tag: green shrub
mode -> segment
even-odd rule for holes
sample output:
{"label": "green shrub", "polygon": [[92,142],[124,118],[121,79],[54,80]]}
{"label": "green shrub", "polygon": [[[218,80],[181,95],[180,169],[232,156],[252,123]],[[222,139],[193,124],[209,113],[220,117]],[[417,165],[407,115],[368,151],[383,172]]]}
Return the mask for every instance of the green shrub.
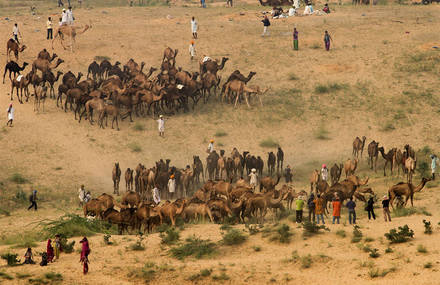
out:
{"label": "green shrub", "polygon": [[14,277],[4,272],[0,272],[0,278],[2,278],[8,280],[13,280],[14,278]]}
{"label": "green shrub", "polygon": [[145,129],[145,128],[144,124],[137,122],[136,122],[133,127],[134,130],[139,131],[144,131]]}
{"label": "green shrub", "polygon": [[138,144],[133,142],[133,143],[128,144],[129,149],[133,152],[140,152],[142,151],[142,147]]}
{"label": "green shrub", "polygon": [[374,248],[376,249],[371,249],[370,252],[369,256],[373,258],[376,258],[380,256],[378,249]]}
{"label": "green shrub", "polygon": [[261,251],[261,247],[259,246],[252,246],[252,248],[253,248],[255,252],[260,252]]}
{"label": "green shrub", "polygon": [[14,173],[14,175],[13,173],[9,179],[10,181],[15,183],[18,184],[24,184],[30,182],[19,173]]}
{"label": "green shrub", "polygon": [[302,257],[301,256],[300,262],[301,260],[301,267],[304,268],[310,268],[313,262],[311,255],[310,254]]}
{"label": "green shrub", "polygon": [[417,252],[422,253],[427,253],[428,251],[425,246],[424,246],[421,244],[420,243],[417,247]]}
{"label": "green shrub", "polygon": [[329,133],[325,127],[324,125],[321,125],[315,133],[315,138],[319,140],[329,140]]}
{"label": "green shrub", "polygon": [[24,279],[28,278],[32,276],[31,274],[23,273],[21,273],[17,272],[16,275],[17,278],[20,279]]}
{"label": "green shrub", "polygon": [[180,232],[173,227],[169,227],[165,232],[161,232],[160,235],[161,239],[161,243],[164,244],[168,245],[175,244],[180,238]]}
{"label": "green shrub", "polygon": [[269,148],[275,148],[280,144],[277,141],[270,137],[268,138],[264,140],[263,140],[259,143],[260,147]]}
{"label": "green shrub", "polygon": [[61,235],[60,234],[60,239],[62,251],[65,253],[72,253],[74,250],[75,241],[68,242],[67,238],[65,236]]}
{"label": "green shrub", "polygon": [[3,259],[6,260],[8,266],[15,266],[20,265],[20,260],[17,259],[18,255],[19,254],[5,253],[1,255],[2,260]]}
{"label": "green shrub", "polygon": [[207,277],[211,275],[212,271],[211,269],[204,269],[200,270],[200,275],[203,277]]}
{"label": "green shrub", "polygon": [[320,84],[319,83],[316,87],[315,85],[315,93],[317,94],[321,94],[334,92],[347,88],[347,85],[343,84],[335,83],[331,83],[326,85]]}
{"label": "green shrub", "polygon": [[425,177],[429,175],[430,173],[430,166],[427,161],[423,161],[419,163],[417,163],[417,167],[416,170],[420,175],[421,177]]}
{"label": "green shrub", "polygon": [[227,136],[227,133],[226,132],[222,130],[218,130],[214,135],[216,137],[222,137]]}
{"label": "green shrub", "polygon": [[250,235],[254,235],[260,232],[259,226],[255,224],[245,224],[245,227],[248,231]]}
{"label": "green shrub", "polygon": [[211,255],[215,252],[216,248],[215,247],[215,243],[211,242],[208,240],[203,240],[195,236],[191,236],[186,239],[184,243],[171,249],[170,252],[172,257],[182,260],[187,257],[192,256],[198,259],[207,256]]}
{"label": "green shrub", "polygon": [[302,223],[303,231],[303,235],[306,237],[308,237],[321,233],[320,230],[322,230],[331,231],[324,225],[319,225],[314,222],[306,221]]}
{"label": "green shrub", "polygon": [[431,222],[426,220],[423,220],[424,226],[425,230],[424,228],[424,233],[427,234],[432,234],[432,229]]}
{"label": "green shrub", "polygon": [[13,198],[15,202],[20,203],[26,203],[28,202],[28,198],[26,194],[22,189],[18,189],[15,194],[14,198]]}
{"label": "green shrub", "polygon": [[129,250],[130,249],[134,251],[143,251],[145,250],[145,246],[143,245],[143,241],[145,237],[144,237],[142,233],[139,233],[137,241],[129,246]]}
{"label": "green shrub", "polygon": [[360,231],[360,227],[357,225],[356,224],[353,228],[353,230],[352,243],[356,243],[362,240],[362,236],[363,236],[362,232]]}
{"label": "green shrub", "polygon": [[155,278],[156,274],[156,270],[154,268],[155,264],[153,263],[147,263],[141,268],[137,268],[130,270],[127,276],[131,278],[135,278],[144,280],[146,284],[147,283],[151,282]]}
{"label": "green shrub", "polygon": [[44,274],[46,275],[44,275],[46,279],[56,282],[54,281],[62,281],[63,279],[63,278],[62,274],[58,273],[50,272],[46,273]]}
{"label": "green shrub", "polygon": [[212,278],[213,280],[220,281],[225,281],[230,279],[230,277],[224,272],[223,272],[219,275],[213,275]]}
{"label": "green shrub", "polygon": [[290,227],[289,226],[285,224],[281,224],[273,229],[273,232],[271,237],[270,238],[271,241],[277,241],[281,243],[290,243],[291,236],[294,234],[290,231]]}
{"label": "green shrub", "polygon": [[238,245],[244,243],[247,239],[248,238],[247,236],[243,234],[243,232],[237,229],[230,229],[224,233],[223,234],[223,238],[222,240],[223,244],[228,245]]}
{"label": "green shrub", "polygon": [[387,132],[392,131],[396,129],[394,125],[390,122],[387,122],[381,129],[382,132]]}
{"label": "green shrub", "polygon": [[370,237],[365,237],[364,241],[366,242],[370,242],[374,241],[374,239]]}
{"label": "green shrub", "polygon": [[393,251],[393,249],[389,247],[388,246],[385,250],[385,253],[392,253]]}
{"label": "green shrub", "polygon": [[405,225],[402,227],[398,227],[398,230],[394,229],[392,229],[387,233],[384,234],[387,239],[392,243],[402,243],[408,241],[409,239],[414,237],[414,232],[407,226],[409,225]]}
{"label": "green shrub", "polygon": [[111,235],[109,234],[107,234],[103,236],[104,244],[108,245],[112,245],[113,243],[114,242],[110,241]]}
{"label": "green shrub", "polygon": [[343,230],[338,230],[336,233],[336,235],[340,236],[341,238],[345,238],[346,236],[346,232]]}
{"label": "green shrub", "polygon": [[289,73],[288,76],[288,80],[295,81],[295,80],[299,80],[298,76],[297,76],[293,73]]}
{"label": "green shrub", "polygon": [[428,262],[424,264],[424,268],[428,268],[426,269],[432,268],[433,264],[430,262]]}

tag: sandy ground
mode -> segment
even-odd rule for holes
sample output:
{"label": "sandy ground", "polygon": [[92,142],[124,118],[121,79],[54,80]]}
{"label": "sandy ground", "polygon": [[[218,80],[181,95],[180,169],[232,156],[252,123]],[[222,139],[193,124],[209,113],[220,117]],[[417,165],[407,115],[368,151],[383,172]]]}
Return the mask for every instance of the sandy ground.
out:
{"label": "sandy ground", "polygon": [[[157,137],[155,121],[151,118],[133,118],[145,126],[145,131],[136,131],[127,120],[120,124],[121,131],[107,129],[101,130],[87,122],[77,123],[71,113],[65,113],[49,99],[44,112],[33,113],[33,100],[20,106],[15,98],[16,120],[13,128],[2,128],[0,134],[0,176],[3,199],[10,199],[20,186],[27,192],[33,187],[39,188],[42,199],[41,208],[36,214],[17,208],[8,217],[0,216],[0,223],[3,236],[20,232],[34,222],[59,216],[66,212],[76,212],[76,190],[82,182],[97,195],[102,192],[112,192],[111,169],[113,162],[119,161],[123,170],[140,162],[149,165],[161,158],[171,158],[171,164],[182,167],[190,163],[193,155],[204,157],[207,143],[219,129],[228,134],[215,140],[229,153],[233,146],[265,157],[270,149],[259,147],[260,142],[270,136],[280,143],[286,154],[286,161],[294,167],[296,189],[306,189],[308,173],[322,163],[332,164],[350,158],[353,137],[365,135],[368,142],[374,138],[387,148],[409,143],[418,149],[426,145],[438,150],[438,126],[435,119],[438,108],[433,102],[438,98],[436,68],[421,73],[400,71],[398,66],[407,62],[409,56],[425,53],[434,58],[431,46],[440,45],[440,38],[434,31],[439,26],[438,7],[386,6],[355,8],[348,6],[334,6],[334,13],[327,16],[300,17],[272,21],[270,38],[261,38],[260,7],[241,4],[237,8],[227,9],[218,4],[218,8],[206,9],[178,7],[81,9],[74,11],[80,26],[91,22],[93,29],[78,37],[73,53],[63,50],[57,42],[54,50],[65,62],[59,69],[85,72],[95,56],[106,56],[124,63],[130,58],[146,62],[146,69],[160,64],[163,49],[168,46],[179,49],[177,65],[189,70],[198,70],[198,62],[190,61],[187,52],[190,36],[189,18],[193,15],[198,19],[200,27],[196,47],[198,55],[208,55],[215,58],[226,56],[230,58],[221,74],[223,78],[237,68],[246,74],[250,71],[258,72],[251,83],[272,88],[263,99],[265,106],[248,109],[244,106],[234,109],[215,100],[206,105],[198,104],[195,111],[167,118],[165,140]],[[127,274],[132,267],[140,267],[148,261],[170,265],[175,271],[158,270],[154,283],[189,282],[187,278],[201,269],[212,268],[215,275],[224,272],[232,279],[224,283],[271,283],[318,282],[325,278],[329,284],[367,283],[386,284],[436,284],[438,275],[438,197],[434,186],[420,193],[415,201],[417,207],[425,206],[430,212],[435,234],[428,236],[423,234],[422,215],[394,219],[392,223],[383,223],[380,211],[378,221],[368,223],[364,215],[359,222],[365,235],[374,238],[371,247],[380,249],[381,257],[374,260],[350,242],[352,228],[347,225],[330,226],[331,232],[304,240],[301,234],[302,230],[291,224],[295,234],[290,245],[273,244],[259,235],[252,236],[243,246],[230,248],[221,246],[216,258],[181,262],[169,257],[166,250],[161,249],[158,233],[146,237],[147,250],[137,253],[124,249],[137,238],[133,236],[114,236],[117,246],[104,246],[102,236],[92,237],[91,274],[85,277],[80,274],[79,254],[63,255],[61,260],[45,268],[30,266],[0,269],[14,276],[14,272],[30,272],[35,278],[46,272],[62,272],[65,284],[130,284],[143,281],[128,279]],[[0,33],[5,43],[14,21],[19,22],[27,48],[18,61],[31,63],[42,48],[51,48],[50,42],[45,40],[45,14],[32,16],[20,9],[17,15],[8,15],[11,21],[0,20]],[[390,229],[407,223],[416,233],[414,242],[395,246],[393,253],[385,254],[384,249],[388,246],[383,234]],[[193,234],[216,241],[221,239],[218,224],[189,225],[182,233],[183,238]],[[363,159],[359,176],[371,176],[370,184],[380,195],[401,178],[384,178],[367,170]],[[379,269],[395,267],[397,271],[375,279],[369,277],[367,267],[360,267],[360,262],[372,260]],[[294,249],[302,256],[309,254],[317,258],[309,269],[302,269],[300,263],[286,262]],[[10,86],[8,80],[5,85],[0,84],[0,105],[5,110],[9,103]],[[324,29],[329,30],[334,40],[333,49],[328,54],[323,50],[322,38]],[[291,30],[295,25],[300,32],[300,52],[291,51]],[[315,93],[318,84],[340,84],[343,89],[324,94]],[[14,173],[20,173],[32,183],[18,186],[7,179]],[[328,140],[316,139],[320,127],[328,131]],[[415,249],[421,243],[429,249],[428,254],[420,254]],[[141,145],[142,151],[138,153],[130,151],[130,144]],[[383,131],[383,126],[391,121],[395,127],[394,131]],[[334,234],[340,228],[349,234],[343,239]],[[203,284],[218,282],[209,277],[197,282]],[[402,91],[416,92],[420,97],[410,98]],[[422,268],[427,261],[434,263],[431,269]],[[253,245],[261,246],[261,253],[252,249]],[[20,284],[19,278],[11,281],[2,283]],[[400,119],[395,115],[404,112],[406,118]],[[2,49],[2,61],[6,63],[6,55]],[[23,255],[24,250],[10,249]],[[43,250],[45,243],[40,243],[39,251]],[[379,170],[384,164],[379,157]],[[318,259],[318,254],[331,257]],[[430,94],[431,102],[422,94]],[[10,246],[0,246],[3,252]],[[293,73],[298,80],[290,80]]]}

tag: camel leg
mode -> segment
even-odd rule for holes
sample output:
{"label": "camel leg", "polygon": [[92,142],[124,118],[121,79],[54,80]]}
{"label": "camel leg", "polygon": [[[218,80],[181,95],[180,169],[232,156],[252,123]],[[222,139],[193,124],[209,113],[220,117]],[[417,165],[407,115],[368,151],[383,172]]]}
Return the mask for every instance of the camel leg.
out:
{"label": "camel leg", "polygon": [[237,103],[239,99],[239,93],[237,92],[236,98],[234,106],[234,109],[237,105]]}
{"label": "camel leg", "polygon": [[246,103],[249,109],[250,108],[252,107],[250,106],[248,100],[249,94],[245,95],[244,93],[243,97],[244,95]]}

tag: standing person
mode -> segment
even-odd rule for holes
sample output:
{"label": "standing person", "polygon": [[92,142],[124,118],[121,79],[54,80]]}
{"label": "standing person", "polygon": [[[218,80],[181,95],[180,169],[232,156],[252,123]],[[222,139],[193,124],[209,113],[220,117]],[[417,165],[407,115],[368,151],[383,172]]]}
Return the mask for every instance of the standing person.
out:
{"label": "standing person", "polygon": [[68,6],[70,7],[71,6],[71,2],[70,1],[72,0],[67,0],[68,2]]}
{"label": "standing person", "polygon": [[85,237],[79,242],[82,243],[82,248],[80,258],[80,262],[84,263],[83,264],[83,274],[87,274],[88,272],[88,262],[89,264],[88,255],[90,254],[90,250],[88,241],[86,237]]}
{"label": "standing person", "polygon": [[28,210],[32,209],[34,206],[36,212],[37,210],[37,202],[36,204],[37,198],[37,190],[33,190],[32,194],[30,195],[29,199],[31,203],[31,204],[28,208]]}
{"label": "standing person", "polygon": [[8,120],[6,126],[10,125],[8,126],[12,127],[13,126],[14,114],[15,110],[12,105],[12,103],[10,103],[9,107],[7,109],[7,114]]}
{"label": "standing person", "polygon": [[59,258],[60,253],[61,249],[61,239],[59,234],[58,234],[56,235],[55,236],[55,245],[54,250],[55,260],[58,260]]}
{"label": "standing person", "polygon": [[330,47],[330,42],[333,41],[327,30],[326,30],[324,35],[324,39],[325,47],[326,51],[329,51]]}
{"label": "standing person", "polygon": [[314,200],[315,198],[313,193],[312,193],[309,198],[307,202],[308,208],[308,221],[311,222],[315,222],[315,204]]}
{"label": "standing person", "polygon": [[322,166],[321,173],[321,177],[323,181],[327,181],[328,179],[328,167],[327,169],[326,164],[323,164]]}
{"label": "standing person", "polygon": [[82,1],[84,0],[78,0],[78,2],[81,9],[82,6]]}
{"label": "standing person", "polygon": [[210,153],[214,151],[214,141],[215,140],[211,139],[207,149],[207,152]]}
{"label": "standing person", "polygon": [[189,52],[191,61],[193,60],[196,55],[195,44],[194,40],[193,42],[192,40],[189,47]]}
{"label": "standing person", "polygon": [[264,28],[262,36],[264,37],[266,34],[269,35],[270,35],[269,29],[270,23],[269,19],[268,19],[267,15],[265,15],[263,20],[261,21],[263,24]]}
{"label": "standing person", "polygon": [[206,8],[205,0],[201,0],[201,6],[202,8]]}
{"label": "standing person", "polygon": [[64,6],[64,2],[63,4],[62,0],[58,0],[58,7]]}
{"label": "standing person", "polygon": [[53,24],[51,18],[52,17],[48,17],[48,20],[46,24],[47,28],[47,40],[52,39],[53,39]]}
{"label": "standing person", "polygon": [[382,202],[383,210],[385,222],[387,222],[387,218],[390,223],[391,221],[391,219],[389,207],[389,200],[388,195],[385,195]]}
{"label": "standing person", "polygon": [[164,137],[164,130],[165,122],[163,116],[164,115],[160,115],[158,121],[157,119],[158,124],[158,128],[159,134],[160,137]]}
{"label": "standing person", "polygon": [[63,8],[62,12],[62,16],[61,19],[62,25],[66,25],[68,20],[68,18],[67,14],[66,9]]}
{"label": "standing person", "polygon": [[287,165],[287,168],[285,170],[285,179],[286,183],[291,183],[292,181],[292,171],[290,165]]}
{"label": "standing person", "polygon": [[324,6],[323,11],[324,12],[328,14],[330,13],[330,10],[328,5],[327,2]]}
{"label": "standing person", "polygon": [[87,203],[92,199],[90,191],[87,191],[87,193],[84,200],[84,203]]}
{"label": "standing person", "polygon": [[51,243],[52,242],[51,239],[48,239],[47,244],[47,252],[46,250],[47,256],[47,262],[53,262],[54,255],[54,251],[53,247]]}
{"label": "standing person", "polygon": [[374,202],[373,197],[370,197],[368,201],[367,200],[367,205],[365,209],[368,213],[368,219],[371,220],[371,216],[375,221],[376,217],[374,211]]}
{"label": "standing person", "polygon": [[29,246],[24,256],[25,258],[24,264],[35,264],[35,262],[33,260],[33,255],[32,250]]}
{"label": "standing person", "polygon": [[172,174],[169,179],[168,184],[169,197],[167,198],[171,199],[174,199],[174,195],[176,186],[175,178],[174,174]]}
{"label": "standing person", "polygon": [[333,223],[334,225],[336,219],[337,223],[338,225],[340,222],[340,221],[341,203],[339,197],[336,197],[334,201],[332,202],[333,212]]}
{"label": "standing person", "polygon": [[324,202],[319,193],[317,196],[317,199],[314,200],[315,206],[315,212],[317,220],[317,224],[319,224],[319,221],[321,217],[321,219],[323,224],[325,224],[324,217],[323,219],[324,207],[323,209]]}
{"label": "standing person", "polygon": [[13,27],[13,33],[12,31],[13,37],[18,44],[20,44],[19,39],[18,41],[18,36],[22,37],[21,32],[19,30],[18,25],[16,22]]}
{"label": "standing person", "polygon": [[258,183],[258,176],[256,172],[256,169],[254,168],[252,168],[250,175],[249,173],[250,181],[249,183],[250,185],[253,189],[254,192],[256,188]]}
{"label": "standing person", "polygon": [[298,0],[294,0],[294,4],[292,5],[296,8],[294,9],[299,9],[300,7],[300,1]]}
{"label": "standing person", "polygon": [[349,201],[347,202],[346,206],[348,210],[349,218],[349,224],[356,224],[356,214],[355,210],[356,204],[353,200],[353,197],[350,197]]}
{"label": "standing person", "polygon": [[438,163],[438,158],[435,154],[431,154],[431,156],[430,157],[432,161],[431,162],[431,166],[432,180],[435,180],[435,176],[437,161]]}
{"label": "standing person", "polygon": [[68,25],[73,25],[74,21],[73,10],[72,12],[72,8],[69,4],[68,10],[66,11],[67,17],[67,21],[66,21]]}
{"label": "standing person", "polygon": [[79,205],[81,208],[83,204],[87,202],[85,202],[86,196],[86,190],[84,189],[84,185],[81,185],[80,189],[78,190],[79,198]]}
{"label": "standing person", "polygon": [[300,223],[302,222],[303,212],[304,201],[302,196],[299,196],[296,201],[296,223]]}
{"label": "standing person", "polygon": [[227,6],[232,7],[233,7],[233,0],[227,0]]}
{"label": "standing person", "polygon": [[194,16],[193,16],[191,20],[191,29],[194,40],[195,38],[196,40],[198,36],[197,31],[198,27],[198,23]]}
{"label": "standing person", "polygon": [[156,183],[155,186],[152,190],[152,195],[154,203],[157,205],[159,204],[161,200],[160,195],[160,189],[159,191],[158,187]]}
{"label": "standing person", "polygon": [[298,32],[296,28],[294,28],[293,35],[293,48],[294,50],[298,50]]}

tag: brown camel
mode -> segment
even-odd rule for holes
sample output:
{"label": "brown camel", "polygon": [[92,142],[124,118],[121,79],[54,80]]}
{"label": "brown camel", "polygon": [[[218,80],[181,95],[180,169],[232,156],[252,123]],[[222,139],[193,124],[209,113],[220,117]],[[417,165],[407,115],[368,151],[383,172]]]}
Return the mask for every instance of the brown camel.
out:
{"label": "brown camel", "polygon": [[262,96],[270,89],[268,88],[263,89],[265,90],[261,90],[259,86],[254,86],[256,85],[249,86],[245,85],[243,88],[243,95],[245,96],[246,100],[250,102],[252,100],[250,100],[252,95],[258,97],[261,107],[263,105],[261,97]]}
{"label": "brown camel", "polygon": [[53,54],[51,57],[50,54],[45,48],[43,50],[38,53],[37,57],[38,59],[42,59],[49,60],[51,63],[57,56],[57,54],[53,53]]}
{"label": "brown camel", "polygon": [[394,208],[393,203],[396,197],[399,196],[405,196],[405,201],[404,206],[406,206],[409,198],[410,200],[411,198],[411,206],[413,206],[413,197],[415,192],[420,192],[428,181],[432,180],[424,177],[423,177],[419,185],[416,186],[411,183],[407,183],[401,182],[395,185],[394,185],[389,189],[388,194],[390,198],[390,203],[393,208]]}
{"label": "brown camel", "polygon": [[35,91],[34,106],[34,113],[35,111],[39,112],[40,107],[41,103],[43,107],[43,113],[44,111],[44,105],[47,95],[47,91],[48,87],[43,84],[37,86]]}
{"label": "brown camel", "polygon": [[65,61],[59,58],[58,59],[55,63],[53,63],[46,59],[35,59],[32,65],[32,69],[33,71],[40,70],[43,74],[53,69],[58,67],[58,66]]}
{"label": "brown camel", "polygon": [[310,188],[311,186],[310,190],[311,194],[314,190],[314,186],[316,187],[317,184],[320,179],[320,173],[319,171],[315,169],[312,173],[309,179],[310,183]]}
{"label": "brown camel", "polygon": [[137,208],[140,202],[141,202],[141,198],[139,194],[135,192],[129,191],[127,191],[122,197],[121,204],[126,206],[130,206],[132,208]]}
{"label": "brown camel", "polygon": [[[11,84],[11,102],[13,99],[13,95],[14,87],[16,90],[17,98],[22,105],[23,101],[23,91],[27,97],[28,99],[29,97],[29,93],[28,86],[30,83],[30,79],[31,75],[29,73],[26,77],[22,77],[20,81],[17,81],[17,78],[12,79]],[[20,93],[19,95],[19,91],[20,89]]]}
{"label": "brown camel", "polygon": [[210,60],[203,62],[204,57],[202,57],[199,62],[200,70],[200,74],[205,74],[203,73],[209,72],[214,75],[217,75],[218,70],[222,70],[224,68],[225,64],[229,59],[230,58],[224,57],[222,58],[221,63],[222,64],[218,64],[218,60]]}
{"label": "brown camel", "polygon": [[275,180],[268,176],[261,178],[260,183],[260,192],[264,192],[262,191],[263,189],[267,190],[265,192],[267,192],[275,190],[276,185],[279,183],[280,179],[281,176],[279,174],[276,181]]}
{"label": "brown camel", "polygon": [[120,195],[119,194],[119,185],[121,174],[121,170],[119,166],[119,162],[116,162],[113,168],[112,173],[112,178],[114,186],[114,194]]}
{"label": "brown camel", "polygon": [[165,204],[162,205],[159,210],[160,223],[162,224],[164,220],[164,218],[168,218],[171,220],[171,224],[175,227],[175,222],[176,216],[181,215],[185,207],[185,201],[179,200],[174,201],[176,202],[171,203],[170,201],[166,201]]}
{"label": "brown camel", "polygon": [[[232,97],[232,95],[229,89],[232,81],[241,81],[245,83],[245,84],[250,81],[253,76],[257,74],[256,73],[251,71],[247,77],[243,75],[237,70],[236,69],[229,77],[226,83],[224,84],[223,85],[221,93],[223,96],[222,101],[224,98],[225,102],[227,97],[230,102]],[[243,87],[244,86],[236,82],[233,85],[237,91],[243,92],[243,90],[239,90],[242,89]]]}
{"label": "brown camel", "polygon": [[126,190],[127,191],[133,191],[133,170],[129,168],[128,167],[125,173]]}
{"label": "brown camel", "polygon": [[186,221],[192,218],[197,221],[200,216],[203,220],[207,215],[212,223],[213,222],[214,222],[212,213],[208,204],[204,203],[198,203],[190,202],[189,204],[185,206],[185,208],[182,213],[182,218]]}
{"label": "brown camel", "polygon": [[136,223],[136,218],[135,211],[132,209],[123,209],[119,212],[114,209],[108,209],[103,215],[103,220],[109,222],[118,226],[118,231],[120,235],[122,234],[124,230],[128,231],[128,225],[135,229]]}
{"label": "brown camel", "polygon": [[332,185],[337,184],[335,183],[339,182],[342,172],[343,166],[341,162],[338,166],[336,163],[331,167],[330,172],[330,173]]}
{"label": "brown camel", "polygon": [[416,160],[411,157],[408,157],[405,161],[405,168],[407,172],[407,183],[412,183],[412,178],[415,171],[416,165]]}
{"label": "brown camel", "polygon": [[101,118],[101,126],[103,125],[103,121],[105,117],[105,124],[107,128],[107,122],[108,116],[112,116],[112,129],[114,128],[114,124],[116,121],[116,129],[119,131],[118,117],[120,114],[119,104],[117,102],[115,98],[111,101],[104,102],[104,107],[103,112]]}
{"label": "brown camel", "polygon": [[[213,94],[214,92],[214,96],[216,95],[217,89],[221,80],[221,77],[211,73],[212,72],[206,72],[201,76],[202,84],[202,95],[203,95],[205,99],[203,100],[207,101],[211,95],[211,90],[214,89]],[[207,97],[206,95],[207,92]]]}
{"label": "brown camel", "polygon": [[18,44],[15,40],[11,39],[9,39],[7,43],[7,60],[9,60],[11,51],[13,51],[16,59],[17,61],[19,57],[19,52],[23,52],[26,48],[26,45],[22,45],[20,48]]}
{"label": "brown camel", "polygon": [[[70,46],[71,52],[73,49],[73,45],[75,42],[77,34],[78,35],[82,34],[90,28],[91,28],[91,25],[85,25],[84,29],[82,27],[78,27],[69,25],[63,25],[58,28],[52,41],[52,49],[54,49],[54,45],[53,47],[54,42],[57,38],[59,35],[61,45],[62,45],[65,50],[66,48],[64,44],[64,40],[68,41],[70,42]],[[82,31],[77,31],[81,29],[83,29]]]}
{"label": "brown camel", "polygon": [[84,216],[86,217],[90,214],[100,218],[103,218],[103,214],[108,208],[104,202],[98,199],[93,199],[83,205]]}
{"label": "brown camel", "polygon": [[[373,140],[368,146],[368,152],[369,158],[368,163],[370,167],[370,169],[374,169],[375,173],[377,170],[377,162],[379,150],[378,152],[379,144],[380,143]],[[373,162],[374,160],[374,164]]]}
{"label": "brown camel", "polygon": [[358,164],[358,159],[356,158],[352,159],[348,159],[344,164],[344,170],[346,177],[346,178],[351,175],[355,175],[354,174],[357,168]]}
{"label": "brown camel", "polygon": [[398,149],[394,148],[390,149],[386,155],[383,147],[379,147],[378,149],[382,156],[385,160],[384,169],[384,176],[386,176],[386,168],[389,163],[390,165],[391,175],[393,175],[393,169],[395,157],[395,154],[397,150]]}
{"label": "brown camel", "polygon": [[175,66],[176,61],[176,57],[178,53],[178,49],[176,49],[174,50],[169,47],[167,47],[164,51],[163,59],[162,61],[163,63],[166,59],[169,63],[170,62],[172,61],[172,66]]}
{"label": "brown camel", "polygon": [[59,77],[64,73],[60,71],[57,71],[57,75],[56,76],[50,71],[43,73],[42,81],[45,82],[49,83],[50,86],[49,95],[50,98],[55,98],[54,84],[58,81]]}
{"label": "brown camel", "polygon": [[359,151],[362,159],[362,157],[363,151],[365,143],[366,137],[364,136],[363,135],[362,140],[358,137],[357,136],[353,142],[353,151],[352,153],[353,157],[358,158],[359,158]]}
{"label": "brown camel", "polygon": [[262,195],[258,194],[260,195],[254,194],[254,196],[249,198],[245,201],[245,208],[244,215],[250,218],[252,214],[262,223],[267,212],[267,208],[277,208],[281,203],[283,196],[281,195],[276,199],[273,198],[274,191],[270,191]]}

